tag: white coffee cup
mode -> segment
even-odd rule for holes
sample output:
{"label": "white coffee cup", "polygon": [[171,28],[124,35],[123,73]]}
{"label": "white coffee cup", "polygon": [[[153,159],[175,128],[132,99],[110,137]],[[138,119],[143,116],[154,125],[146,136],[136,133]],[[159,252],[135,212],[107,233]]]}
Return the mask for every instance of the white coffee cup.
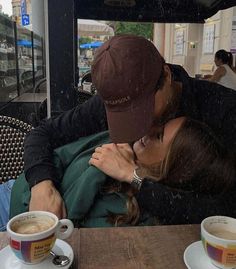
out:
{"label": "white coffee cup", "polygon": [[[41,262],[44,259],[49,256],[50,252],[54,245],[56,238],[65,239],[69,237],[73,231],[74,227],[73,223],[69,219],[65,219],[59,220],[56,215],[52,213],[44,211],[31,211],[24,213],[20,214],[10,219],[7,225],[7,231],[9,236],[10,246],[12,250],[18,259],[23,262],[29,264],[33,264]],[[66,227],[62,232],[62,228]]]}
{"label": "white coffee cup", "polygon": [[203,220],[201,224],[201,237],[204,248],[207,255],[210,259],[213,264],[219,268],[226,269],[231,269],[236,268],[236,219],[230,217],[222,216],[212,216]]}

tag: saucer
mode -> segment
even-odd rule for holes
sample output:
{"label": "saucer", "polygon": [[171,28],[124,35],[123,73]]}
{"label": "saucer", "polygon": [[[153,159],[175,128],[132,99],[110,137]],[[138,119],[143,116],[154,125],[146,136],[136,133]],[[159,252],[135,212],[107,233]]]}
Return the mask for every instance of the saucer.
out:
{"label": "saucer", "polygon": [[201,241],[197,241],[188,246],[185,250],[184,255],[184,261],[188,269],[217,269],[217,267],[212,264],[210,260],[205,253],[203,246]]}
{"label": "saucer", "polygon": [[52,250],[57,254],[60,255],[65,255],[69,257],[70,261],[68,265],[63,267],[59,267],[53,264],[52,261],[53,258],[51,254],[49,257],[40,263],[33,265],[29,265],[21,263],[16,257],[12,251],[9,245],[1,250],[0,253],[0,259],[1,269],[50,269],[54,269],[59,268],[68,269],[71,265],[73,261],[74,257],[73,251],[70,245],[64,241],[59,239],[57,239],[54,246]]}

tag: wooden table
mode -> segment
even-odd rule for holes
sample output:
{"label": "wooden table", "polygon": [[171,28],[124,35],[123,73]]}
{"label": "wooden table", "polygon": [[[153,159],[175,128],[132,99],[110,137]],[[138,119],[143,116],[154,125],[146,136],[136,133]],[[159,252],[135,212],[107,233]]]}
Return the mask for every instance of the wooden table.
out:
{"label": "wooden table", "polygon": [[[186,269],[183,260],[183,254],[186,247],[194,241],[200,240],[200,229],[199,225],[178,225],[176,226],[135,227],[125,228],[99,228],[74,230],[73,234],[67,241],[72,247],[74,251],[75,257],[74,269],[174,269]],[[6,233],[0,233],[0,249],[7,245],[7,240]]]}

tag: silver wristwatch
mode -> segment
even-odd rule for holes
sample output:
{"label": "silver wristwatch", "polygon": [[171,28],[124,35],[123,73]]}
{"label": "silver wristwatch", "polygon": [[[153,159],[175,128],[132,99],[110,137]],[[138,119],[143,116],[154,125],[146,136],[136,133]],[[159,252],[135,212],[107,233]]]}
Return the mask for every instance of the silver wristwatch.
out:
{"label": "silver wristwatch", "polygon": [[142,184],[143,178],[137,175],[137,172],[138,168],[136,168],[135,170],[134,168],[133,177],[133,178],[131,182],[131,186],[135,189],[140,190]]}

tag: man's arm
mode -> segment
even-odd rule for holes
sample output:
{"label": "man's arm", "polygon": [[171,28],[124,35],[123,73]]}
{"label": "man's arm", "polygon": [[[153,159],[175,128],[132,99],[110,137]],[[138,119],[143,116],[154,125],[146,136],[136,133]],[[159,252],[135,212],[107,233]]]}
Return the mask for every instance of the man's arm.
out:
{"label": "man's arm", "polygon": [[30,186],[31,187],[46,179],[52,180],[55,185],[59,184],[57,177],[57,174],[54,167],[52,158],[53,150],[58,147],[72,142],[81,137],[93,134],[107,129],[107,125],[105,109],[102,101],[100,97],[96,95],[82,105],[75,108],[55,118],[52,118],[43,122],[40,126],[32,130],[26,137],[24,145],[24,159],[25,167],[24,169],[26,178]]}
{"label": "man's arm", "polygon": [[139,205],[142,210],[149,212],[152,216],[156,216],[162,224],[190,224],[199,223],[205,218],[211,215],[226,215],[230,216],[235,217],[236,211],[236,207],[234,202],[236,194],[235,190],[232,190],[230,193],[218,195],[213,196],[204,194],[197,194],[193,192],[180,192],[176,190],[172,190],[166,186],[159,183],[155,183],[147,181],[143,182],[143,183],[139,193],[136,196]]}
{"label": "man's arm", "polygon": [[60,218],[66,218],[66,211],[64,203],[60,194],[56,188],[59,184],[56,171],[53,164],[53,150],[58,147],[74,141],[80,137],[85,136],[108,129],[107,125],[105,109],[102,101],[99,96],[95,96],[82,105],[75,108],[53,119],[46,120],[43,124],[31,131],[31,132],[26,138],[24,148],[25,174],[31,188],[31,197],[29,206],[29,210],[42,210],[52,212]]}

